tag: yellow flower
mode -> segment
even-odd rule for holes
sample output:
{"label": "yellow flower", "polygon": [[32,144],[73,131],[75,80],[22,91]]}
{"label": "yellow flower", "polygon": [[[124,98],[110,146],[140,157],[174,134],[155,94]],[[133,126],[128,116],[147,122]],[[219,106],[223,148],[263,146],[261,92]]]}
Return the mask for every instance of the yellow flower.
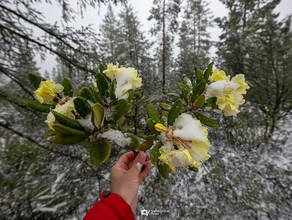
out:
{"label": "yellow flower", "polygon": [[212,75],[210,76],[209,77],[209,81],[214,82],[222,80],[229,80],[230,78],[230,76],[226,76],[225,72],[222,70],[215,69]]}
{"label": "yellow flower", "polygon": [[53,104],[53,100],[56,94],[56,93],[60,93],[63,91],[64,87],[60,84],[58,84],[51,80],[47,80],[41,82],[38,89],[34,92],[35,96],[35,98],[41,103]]}
{"label": "yellow flower", "polygon": [[[162,163],[167,164],[174,173],[177,167],[200,167],[202,163],[210,158],[208,152],[210,145],[208,138],[208,131],[206,127],[202,126],[199,120],[194,119],[190,114],[182,113],[175,121],[173,127],[167,128],[163,125],[159,123],[155,124],[155,129],[161,133],[160,138],[163,145],[160,149],[160,155],[159,159]],[[171,133],[171,135],[168,134]]]}
{"label": "yellow flower", "polygon": [[115,94],[118,99],[124,99],[128,98],[128,93],[127,95],[128,90],[132,89],[136,89],[142,86],[142,78],[140,77],[138,77],[138,73],[136,69],[132,68],[127,68],[121,67],[123,68],[119,68],[118,72],[116,73],[115,77],[117,81],[117,85],[116,87]]}
{"label": "yellow flower", "polygon": [[[76,112],[74,104],[73,99],[70,99],[64,104],[63,105],[57,104],[54,110],[55,111],[61,114],[71,118],[75,118],[74,112]],[[52,130],[54,130],[52,126],[53,126],[55,122],[55,118],[53,114],[50,112],[47,117],[47,120],[45,121],[48,125],[48,127]]]}
{"label": "yellow flower", "polygon": [[117,72],[118,73],[120,69],[118,66],[118,64],[114,65],[115,64],[111,63],[107,65],[107,69],[102,72],[105,73],[107,77],[108,77],[112,80],[114,80],[116,76]]}
{"label": "yellow flower", "polygon": [[221,80],[214,82],[207,86],[206,94],[206,98],[216,97],[217,98],[217,102],[216,103],[219,109],[223,112],[225,116],[231,116],[235,115],[240,112],[238,108],[239,108],[240,105],[244,104],[245,100],[243,98],[242,94],[246,94],[246,90],[250,88],[248,85],[245,81],[244,75],[243,74],[239,74],[235,76],[230,80]]}
{"label": "yellow flower", "polygon": [[167,151],[163,145],[159,150],[160,154],[159,159],[163,164],[167,164],[173,172],[176,172],[176,167],[185,167],[183,168],[192,167],[200,167],[201,165],[201,163],[196,162],[192,157],[188,150],[187,149],[181,150],[175,150],[168,152]]}
{"label": "yellow flower", "polygon": [[237,91],[241,94],[246,94],[246,90],[250,88],[246,82],[245,81],[245,76],[242,74],[238,74],[232,78],[231,81],[237,84],[238,85],[240,86],[237,89]]}

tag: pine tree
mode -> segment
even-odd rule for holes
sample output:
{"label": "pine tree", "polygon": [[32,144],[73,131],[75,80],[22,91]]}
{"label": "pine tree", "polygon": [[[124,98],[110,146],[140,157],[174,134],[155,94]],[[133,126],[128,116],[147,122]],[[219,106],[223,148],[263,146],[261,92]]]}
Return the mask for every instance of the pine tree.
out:
{"label": "pine tree", "polygon": [[103,62],[117,62],[118,60],[119,53],[118,48],[120,41],[118,37],[120,34],[119,24],[114,11],[111,5],[109,3],[107,12],[104,18],[100,27],[100,54],[101,52]]}
{"label": "pine tree", "polygon": [[251,89],[248,94],[247,98],[258,110],[259,117],[264,119],[261,121],[264,140],[267,141],[271,138],[281,119],[291,113],[291,100],[292,92],[290,86],[292,82],[291,79],[291,18],[289,17],[280,23],[278,20],[278,15],[273,12],[274,8],[279,4],[280,0],[275,0],[267,2],[258,1],[254,1],[232,0],[234,1],[221,1],[226,5],[229,10],[229,16],[222,19],[217,19],[219,26],[223,29],[223,33],[220,37],[218,56],[222,66],[233,73],[244,73],[251,85]]}
{"label": "pine tree", "polygon": [[150,12],[151,14],[148,20],[154,20],[156,25],[151,29],[151,33],[158,38],[158,43],[155,55],[157,58],[157,66],[162,68],[157,70],[162,73],[162,92],[165,93],[166,91],[166,76],[170,73],[172,49],[174,38],[174,34],[178,28],[178,22],[177,18],[180,11],[180,7],[181,1],[179,0],[173,0],[169,1],[161,0],[154,0],[153,3],[155,5]]}
{"label": "pine tree", "polygon": [[207,28],[212,26],[211,21],[212,17],[209,10],[207,1],[201,0],[192,0],[186,2],[184,13],[183,20],[180,28],[179,35],[180,36],[178,45],[180,49],[178,60],[179,70],[181,74],[192,74],[189,76],[192,76],[195,68],[201,68],[206,65],[209,61],[209,50],[212,44]]}

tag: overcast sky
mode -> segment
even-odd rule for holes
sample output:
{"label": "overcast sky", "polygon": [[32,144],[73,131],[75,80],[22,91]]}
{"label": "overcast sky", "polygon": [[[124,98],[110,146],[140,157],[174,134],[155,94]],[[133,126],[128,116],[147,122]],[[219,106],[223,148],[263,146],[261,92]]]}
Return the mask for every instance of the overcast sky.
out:
{"label": "overcast sky", "polygon": [[[101,4],[101,7],[91,8],[89,6],[83,16],[77,16],[75,20],[70,25],[77,27],[86,26],[90,24],[97,30],[107,10],[107,6]],[[149,33],[150,28],[151,24],[147,19],[149,16],[149,12],[152,6],[152,0],[127,0],[132,6],[137,13],[137,15],[142,25],[141,29],[147,33]],[[43,12],[46,18],[47,22],[54,23],[60,21],[61,13],[60,7],[57,7],[53,5],[43,4],[36,4],[37,9]],[[210,4],[209,5],[211,11],[214,17],[222,17],[227,15],[227,10],[222,3],[218,0],[209,0]],[[40,73],[44,73],[46,69],[50,73],[55,64],[55,57],[51,55],[48,55],[45,61],[41,61],[39,57],[36,58],[38,67],[40,67]],[[287,15],[292,14],[292,0],[282,0],[276,9],[276,12],[280,12],[280,19],[284,19]],[[220,28],[214,24],[214,27],[209,29],[213,41],[217,41],[221,32]],[[77,12],[78,12],[77,0],[69,0],[73,7],[74,5]],[[215,56],[216,49],[212,47],[210,51],[211,56]],[[38,33],[41,34],[41,32]]]}

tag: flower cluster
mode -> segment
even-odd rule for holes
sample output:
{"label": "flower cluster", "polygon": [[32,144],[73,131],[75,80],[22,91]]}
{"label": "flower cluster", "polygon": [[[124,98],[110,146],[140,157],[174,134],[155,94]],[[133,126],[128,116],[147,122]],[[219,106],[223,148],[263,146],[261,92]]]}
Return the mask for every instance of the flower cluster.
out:
{"label": "flower cluster", "polygon": [[213,73],[209,78],[211,84],[207,86],[206,94],[206,98],[216,97],[217,99],[216,103],[219,109],[223,112],[225,116],[233,116],[239,113],[239,109],[238,109],[240,105],[244,104],[245,101],[242,94],[246,94],[246,90],[250,88],[246,82],[245,83],[245,78],[243,74],[239,74],[235,76],[230,80],[230,76],[226,76],[225,71],[216,69]]}
{"label": "flower cluster", "polygon": [[163,125],[159,123],[155,124],[155,129],[160,132],[160,139],[163,145],[159,151],[161,155],[160,155],[159,159],[163,164],[167,164],[171,169],[174,173],[176,171],[176,167],[193,167],[197,168],[201,166],[203,161],[208,160],[210,156],[208,152],[210,145],[208,138],[208,131],[206,127],[202,126],[201,122],[193,118],[190,114],[183,113],[177,118],[172,126],[167,128]]}

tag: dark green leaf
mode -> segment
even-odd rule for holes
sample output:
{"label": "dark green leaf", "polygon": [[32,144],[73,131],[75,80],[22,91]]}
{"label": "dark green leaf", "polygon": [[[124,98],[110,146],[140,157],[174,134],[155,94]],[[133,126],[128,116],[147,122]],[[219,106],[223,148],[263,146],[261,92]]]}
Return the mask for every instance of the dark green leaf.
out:
{"label": "dark green leaf", "polygon": [[147,110],[148,117],[155,121],[157,123],[161,122],[160,121],[159,115],[157,111],[151,103],[149,103],[146,108]]}
{"label": "dark green leaf", "polygon": [[123,116],[125,116],[131,108],[131,106],[128,102],[127,100],[121,99],[114,103],[116,104],[113,105],[114,115],[114,120],[116,121]]}
{"label": "dark green leaf", "polygon": [[128,134],[127,136],[131,139],[131,143],[125,148],[132,149],[136,149],[139,144],[139,140],[138,137],[132,134]]}
{"label": "dark green leaf", "polygon": [[201,70],[200,69],[196,69],[195,74],[197,79],[197,83],[202,82],[200,81],[204,80],[204,76]]}
{"label": "dark green leaf", "polygon": [[23,100],[23,103],[28,107],[36,111],[45,112],[50,112],[51,105],[45,104],[41,104],[41,103],[37,101],[27,100]]}
{"label": "dark green leaf", "polygon": [[111,82],[109,94],[111,100],[115,100],[116,98],[115,94],[115,90],[116,80],[114,80]]}
{"label": "dark green leaf", "polygon": [[100,73],[103,73],[104,70],[106,70],[106,66],[104,64],[100,64],[99,67]]}
{"label": "dark green leaf", "polygon": [[93,122],[96,128],[98,129],[102,128],[104,119],[104,107],[99,103],[97,103],[92,106],[92,112]]}
{"label": "dark green leaf", "polygon": [[97,92],[92,89],[94,88],[89,87],[85,87],[83,88],[78,92],[78,96],[80,96],[84,98],[93,102],[94,103],[98,102],[101,103],[102,101],[101,97],[100,96],[98,92],[97,94]]}
{"label": "dark green leaf", "polygon": [[99,166],[108,160],[110,156],[111,152],[111,147],[108,140],[106,139],[99,139],[89,144],[90,152],[90,159],[92,164],[96,166]]}
{"label": "dark green leaf", "polygon": [[151,148],[153,144],[153,140],[149,139],[151,140],[146,140],[138,145],[137,148],[137,150],[144,151],[146,151]]}
{"label": "dark green leaf", "polygon": [[53,110],[51,110],[51,112],[54,116],[57,122],[65,126],[66,126],[76,129],[83,131],[84,129],[84,127],[76,120],[72,118],[70,118],[57,112]]}
{"label": "dark green leaf", "polygon": [[212,73],[213,65],[215,63],[211,62],[208,66],[204,73],[204,77],[207,82],[209,78],[209,77]]}
{"label": "dark green leaf", "polygon": [[53,136],[57,134],[57,132],[53,130],[49,130],[45,133],[45,137],[48,137]]}
{"label": "dark green leaf", "polygon": [[69,136],[86,136],[89,134],[85,131],[83,131],[69,127],[65,126],[61,124],[55,124],[52,126],[55,131],[61,134]]}
{"label": "dark green leaf", "polygon": [[174,122],[179,115],[181,111],[182,107],[182,102],[181,100],[177,100],[171,108],[168,115],[168,126],[172,126]]}
{"label": "dark green leaf", "polygon": [[169,169],[168,165],[164,164],[163,165],[158,163],[157,166],[158,170],[160,174],[163,178],[168,179],[169,175]]}
{"label": "dark green leaf", "polygon": [[108,90],[108,86],[109,88],[108,82],[105,76],[101,73],[97,73],[96,76],[96,81],[98,90],[102,97],[105,96],[107,96]]}
{"label": "dark green leaf", "polygon": [[38,89],[39,85],[40,85],[41,81],[45,81],[47,79],[45,79],[39,75],[35,73],[30,73],[29,75],[28,73],[28,78],[30,82],[35,89]]}
{"label": "dark green leaf", "polygon": [[177,82],[177,87],[181,90],[182,94],[182,98],[187,102],[188,102],[188,94],[190,90],[190,88],[182,83],[181,82]]}
{"label": "dark green leaf", "polygon": [[152,149],[150,153],[150,157],[152,164],[157,165],[158,161],[159,161],[158,157],[161,155],[159,151],[160,147],[161,149],[162,143],[160,142],[158,142]]}
{"label": "dark green leaf", "polygon": [[86,99],[80,96],[77,97],[73,99],[75,100],[73,100],[75,108],[79,115],[83,118],[85,118],[91,111],[91,106]]}
{"label": "dark green leaf", "polygon": [[208,126],[213,127],[219,127],[219,122],[215,121],[215,120],[208,117],[200,113],[196,112],[194,114],[198,120],[202,121],[200,122]]}
{"label": "dark green leaf", "polygon": [[149,131],[153,133],[157,131],[155,130],[154,126],[156,123],[150,118],[148,118],[146,122],[147,124],[147,128],[148,126]]}
{"label": "dark green leaf", "polygon": [[196,173],[198,172],[198,168],[194,167],[189,167],[188,169]]}
{"label": "dark green leaf", "polygon": [[217,98],[215,97],[213,97],[206,100],[208,106],[212,107],[213,108],[218,108],[216,102],[217,104]]}
{"label": "dark green leaf", "polygon": [[59,133],[55,135],[54,139],[54,143],[56,144],[67,145],[71,145],[83,142],[87,137],[88,136],[72,136],[64,135]]}
{"label": "dark green leaf", "polygon": [[191,98],[191,102],[193,102],[204,92],[206,85],[206,80],[205,82],[204,80],[196,84],[193,88],[193,92]]}
{"label": "dark green leaf", "polygon": [[62,84],[64,88],[64,95],[66,96],[73,97],[73,88],[71,83],[69,79],[68,78],[64,78]]}
{"label": "dark green leaf", "polygon": [[203,106],[205,102],[205,95],[202,95],[200,96],[195,100],[194,105],[195,108],[199,108],[203,107]]}

